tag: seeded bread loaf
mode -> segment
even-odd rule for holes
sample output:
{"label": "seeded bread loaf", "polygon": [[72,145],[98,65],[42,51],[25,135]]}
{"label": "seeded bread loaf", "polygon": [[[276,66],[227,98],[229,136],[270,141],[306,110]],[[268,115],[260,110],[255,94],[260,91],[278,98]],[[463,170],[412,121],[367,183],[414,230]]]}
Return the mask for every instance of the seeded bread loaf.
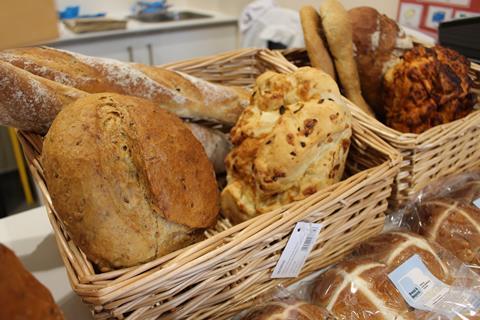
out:
{"label": "seeded bread loaf", "polygon": [[218,211],[218,193],[213,169],[201,145],[179,118],[144,99],[114,94],[93,94],[79,100],[63,109],[54,121],[46,137],[43,148],[42,160],[47,184],[55,209],[73,240],[93,262],[103,269],[133,266],[166,254],[202,239],[203,229],[214,225]]}

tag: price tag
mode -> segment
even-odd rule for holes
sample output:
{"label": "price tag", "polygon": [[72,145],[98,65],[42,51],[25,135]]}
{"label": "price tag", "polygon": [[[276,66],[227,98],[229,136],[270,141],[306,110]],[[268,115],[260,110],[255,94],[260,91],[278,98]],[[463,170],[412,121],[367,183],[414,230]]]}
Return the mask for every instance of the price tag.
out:
{"label": "price tag", "polygon": [[293,278],[298,276],[304,264],[314,245],[322,227],[323,224],[303,222],[298,222],[295,227],[279,260],[270,278]]}

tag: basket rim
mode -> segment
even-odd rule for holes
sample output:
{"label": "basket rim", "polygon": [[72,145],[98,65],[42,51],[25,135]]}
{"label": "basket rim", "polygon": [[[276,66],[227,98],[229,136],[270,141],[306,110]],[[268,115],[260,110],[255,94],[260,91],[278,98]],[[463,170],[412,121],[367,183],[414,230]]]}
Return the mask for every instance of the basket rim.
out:
{"label": "basket rim", "polygon": [[[357,106],[352,103],[352,114],[365,126],[383,138],[399,147],[411,149],[411,148],[420,149],[429,149],[434,146],[441,145],[452,136],[461,134],[465,131],[473,127],[480,127],[480,110],[475,110],[466,116],[462,118],[443,124],[435,126],[419,134],[411,133],[403,133],[387,126],[376,118],[366,113]],[[282,51],[283,55],[299,52],[305,52],[306,48],[290,48]],[[480,72],[480,64],[471,61],[471,69]]]}

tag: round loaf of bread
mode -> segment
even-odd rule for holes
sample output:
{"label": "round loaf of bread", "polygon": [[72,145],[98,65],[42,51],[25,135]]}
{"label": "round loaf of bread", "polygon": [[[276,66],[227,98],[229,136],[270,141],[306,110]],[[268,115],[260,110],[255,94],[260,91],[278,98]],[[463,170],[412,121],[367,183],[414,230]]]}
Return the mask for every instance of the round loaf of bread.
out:
{"label": "round loaf of bread", "polygon": [[388,273],[392,271],[414,255],[419,255],[420,257],[432,274],[445,283],[450,283],[453,279],[453,267],[450,261],[443,256],[446,250],[439,250],[436,245],[423,237],[409,232],[387,232],[371,238],[354,249],[354,254],[360,256],[367,256],[374,261],[386,264]]}
{"label": "round loaf of bread", "polygon": [[333,319],[326,311],[317,306],[298,300],[291,298],[287,299],[283,299],[276,301],[272,301],[261,307],[255,309],[241,317],[239,320],[322,320]]}
{"label": "round loaf of bread", "polygon": [[344,261],[338,264],[321,275],[315,282],[313,286],[312,295],[313,303],[323,306],[329,311],[338,319],[415,319],[414,315],[409,311],[409,308],[399,292],[388,278],[388,268],[386,265],[367,258],[358,258]]}
{"label": "round loaf of bread", "polygon": [[443,198],[423,202],[419,207],[420,233],[430,240],[436,242],[446,249],[453,253],[459,259],[467,264],[480,265],[480,210],[472,205],[468,205],[448,198]]}
{"label": "round loaf of bread", "polygon": [[23,319],[27,320],[62,320],[64,318],[60,309],[56,304],[49,290],[40,283],[29,271],[25,269],[21,262],[13,252],[5,246],[0,243],[0,319],[19,320]]}
{"label": "round loaf of bread", "polygon": [[357,7],[352,9],[348,13],[351,21],[353,33],[353,41],[355,45],[355,58],[357,65],[361,84],[362,94],[367,102],[374,110],[377,116],[381,118],[383,113],[381,90],[383,75],[390,65],[394,64],[403,53],[405,49],[413,48],[412,42],[405,34],[395,21],[380,13],[372,7]]}
{"label": "round loaf of bread", "polygon": [[56,211],[73,240],[93,262],[103,269],[126,267],[149,261],[202,239],[202,229],[214,225],[219,209],[217,188],[213,169],[201,145],[179,118],[143,99],[115,94],[95,94],[78,100],[62,110],[54,121],[45,139],[42,158],[48,188]]}

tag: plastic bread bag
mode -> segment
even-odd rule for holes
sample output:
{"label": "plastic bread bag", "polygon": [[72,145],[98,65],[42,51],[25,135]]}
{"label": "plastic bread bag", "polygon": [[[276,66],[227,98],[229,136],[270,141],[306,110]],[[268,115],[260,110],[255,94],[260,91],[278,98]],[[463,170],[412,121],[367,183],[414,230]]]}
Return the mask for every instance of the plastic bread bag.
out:
{"label": "plastic bread bag", "polygon": [[398,231],[385,233],[370,239],[356,247],[351,256],[327,270],[310,284],[311,302],[324,307],[338,319],[479,319],[480,299],[480,280],[478,276],[447,251],[436,244],[412,233]]}
{"label": "plastic bread bag", "polygon": [[309,303],[299,298],[281,286],[275,287],[275,289],[255,300],[254,305],[250,308],[241,312],[234,317],[233,320],[328,320],[334,319],[326,310],[318,306]]}
{"label": "plastic bread bag", "polygon": [[441,179],[430,185],[420,192],[411,203],[390,218],[396,225],[410,230],[436,242],[446,249],[450,251],[459,259],[475,271],[480,272],[480,171],[456,175]]}

